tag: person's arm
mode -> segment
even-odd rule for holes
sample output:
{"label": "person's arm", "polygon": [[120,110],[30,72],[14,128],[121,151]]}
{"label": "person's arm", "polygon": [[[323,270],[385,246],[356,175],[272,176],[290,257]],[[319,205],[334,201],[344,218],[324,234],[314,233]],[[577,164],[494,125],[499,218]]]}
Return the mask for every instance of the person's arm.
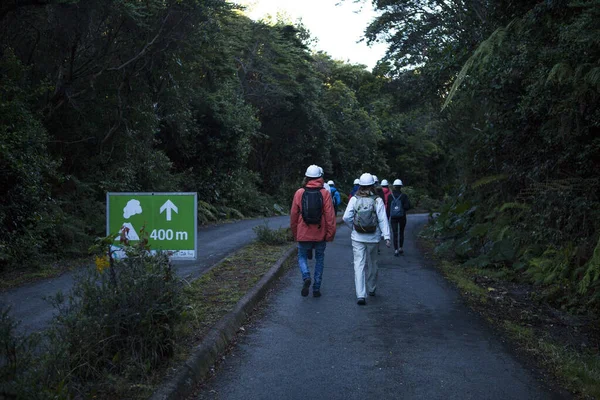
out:
{"label": "person's arm", "polygon": [[354,206],[356,202],[356,196],[353,196],[349,201],[349,202],[345,210],[343,217],[343,219],[347,226],[352,230],[353,228],[354,210]]}
{"label": "person's arm", "polygon": [[323,213],[325,221],[325,227],[326,231],[325,240],[329,242],[333,241],[335,236],[336,230],[336,218],[332,200],[329,191],[321,189],[321,193],[323,197]]}
{"label": "person's arm", "polygon": [[295,241],[297,237],[297,233],[298,221],[300,216],[301,210],[301,200],[304,189],[298,189],[295,193],[290,212],[290,227]]}
{"label": "person's arm", "polygon": [[381,199],[376,199],[376,212],[378,217],[379,225],[380,230],[382,235],[386,241],[390,241],[390,235],[389,226],[383,200]]}

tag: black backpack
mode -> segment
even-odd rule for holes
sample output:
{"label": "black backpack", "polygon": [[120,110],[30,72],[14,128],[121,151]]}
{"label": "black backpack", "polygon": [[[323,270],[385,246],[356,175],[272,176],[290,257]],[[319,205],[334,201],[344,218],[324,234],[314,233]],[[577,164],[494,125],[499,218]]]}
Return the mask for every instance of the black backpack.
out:
{"label": "black backpack", "polygon": [[301,207],[302,205],[302,218],[306,224],[320,224],[323,210],[323,197],[321,192],[321,188],[305,188],[302,198]]}
{"label": "black backpack", "polygon": [[402,192],[397,198],[391,193],[390,192],[390,196],[392,199],[390,206],[390,216],[393,220],[394,219],[400,218],[405,216],[405,211],[403,205],[402,199],[403,195]]}

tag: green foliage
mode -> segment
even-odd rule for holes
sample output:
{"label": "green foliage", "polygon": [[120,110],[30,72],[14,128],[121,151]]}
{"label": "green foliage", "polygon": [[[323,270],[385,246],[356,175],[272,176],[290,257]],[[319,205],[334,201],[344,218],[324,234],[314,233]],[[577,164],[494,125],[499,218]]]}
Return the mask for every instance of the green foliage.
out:
{"label": "green foliage", "polygon": [[277,245],[284,244],[293,240],[290,229],[288,228],[273,229],[269,228],[268,224],[264,223],[253,228],[253,232],[254,231],[259,242],[269,245]]}
{"label": "green foliage", "polygon": [[1,375],[0,391],[17,399],[47,399],[85,397],[93,393],[111,393],[116,397],[123,397],[119,390],[119,382],[125,379],[143,384],[150,372],[173,354],[176,339],[175,326],[181,318],[184,309],[181,282],[175,277],[166,254],[151,255],[143,242],[135,247],[125,246],[127,258],[115,260],[109,248],[116,236],[100,239],[94,248],[101,253],[96,259],[96,266],[80,272],[71,291],[66,296],[60,293],[51,298],[58,314],[52,320],[50,328],[41,334],[27,337],[17,334],[15,323],[3,307],[0,317]]}
{"label": "green foliage", "polygon": [[35,114],[28,109],[28,94],[23,86],[23,66],[15,56],[11,49],[5,49],[0,59],[0,117],[0,187],[4,190],[0,200],[0,218],[3,228],[0,232],[0,272],[24,262],[30,263],[43,255],[45,239],[44,235],[45,227],[52,229],[56,228],[51,207],[53,203],[48,182],[56,177],[56,163],[47,152],[48,136],[46,131]]}

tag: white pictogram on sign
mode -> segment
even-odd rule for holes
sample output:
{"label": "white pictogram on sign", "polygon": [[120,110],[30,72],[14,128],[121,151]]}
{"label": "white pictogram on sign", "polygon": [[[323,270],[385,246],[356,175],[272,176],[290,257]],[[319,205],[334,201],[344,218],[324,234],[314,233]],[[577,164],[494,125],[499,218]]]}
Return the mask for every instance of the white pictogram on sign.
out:
{"label": "white pictogram on sign", "polygon": [[162,214],[166,209],[166,219],[167,221],[171,221],[171,212],[173,211],[178,214],[178,208],[169,200],[168,200],[161,206],[160,210],[160,214]]}
{"label": "white pictogram on sign", "polygon": [[140,201],[133,199],[127,203],[127,204],[123,210],[123,217],[127,219],[134,215],[143,213],[142,212],[142,208],[140,204]]}
{"label": "white pictogram on sign", "polygon": [[[123,223],[122,227],[119,233],[121,233],[127,228],[129,229],[125,236],[129,240],[140,240],[139,236],[131,223],[125,222],[127,223]],[[120,235],[115,238],[115,242],[116,241],[120,240]]]}

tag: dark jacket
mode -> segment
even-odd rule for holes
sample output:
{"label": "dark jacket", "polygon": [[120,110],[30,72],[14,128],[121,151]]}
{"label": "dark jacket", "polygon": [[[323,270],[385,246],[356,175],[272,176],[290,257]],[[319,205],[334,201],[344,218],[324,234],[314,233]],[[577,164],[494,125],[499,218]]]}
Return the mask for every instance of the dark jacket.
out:
{"label": "dark jacket", "polygon": [[405,218],[406,216],[406,211],[410,209],[411,205],[407,195],[398,190],[394,190],[388,194],[388,196],[386,206],[386,211],[388,218],[390,218],[391,204],[394,199],[393,198],[393,197],[397,198],[400,197],[402,204],[403,208],[405,211],[405,216],[400,218]]}

